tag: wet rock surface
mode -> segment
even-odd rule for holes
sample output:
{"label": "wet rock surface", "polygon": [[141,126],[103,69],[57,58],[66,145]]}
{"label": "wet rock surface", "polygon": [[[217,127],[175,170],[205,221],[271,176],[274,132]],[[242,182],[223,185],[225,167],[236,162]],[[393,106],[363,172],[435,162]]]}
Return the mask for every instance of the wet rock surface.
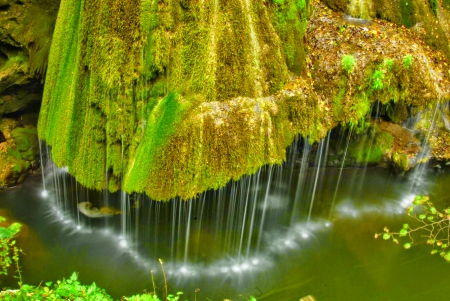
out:
{"label": "wet rock surface", "polygon": [[36,127],[39,108],[42,97],[43,87],[42,83],[45,73],[52,34],[59,4],[59,1],[47,0],[39,0],[35,1],[27,0],[0,0],[0,7],[0,187],[17,185],[25,179],[29,172],[38,167],[38,144]]}
{"label": "wet rock surface", "polygon": [[2,118],[0,121],[0,131],[3,141],[0,141],[0,186],[13,186],[19,184],[25,180],[29,171],[35,169],[39,166],[38,161],[39,151],[36,126],[29,121],[37,118],[37,113],[35,117],[28,120],[24,118],[19,118],[21,122],[15,119],[9,118]]}
{"label": "wet rock surface", "polygon": [[[411,29],[380,19],[374,19],[369,22],[356,22],[343,12],[335,11],[316,0],[313,4],[315,9],[310,19],[307,34],[308,53],[305,74],[310,78],[312,94],[321,100],[324,108],[323,113],[348,130],[339,135],[351,135],[347,153],[344,146],[337,147],[335,142],[330,142],[331,153],[329,155],[328,166],[363,166],[369,164],[376,164],[393,167],[398,170],[408,170],[417,164],[431,159],[446,160],[450,157],[448,149],[450,144],[449,133],[445,125],[448,112],[447,103],[450,99],[450,73],[446,56],[428,45],[423,33],[417,32],[420,28]],[[344,65],[344,56],[352,58],[354,63],[347,71]],[[413,124],[402,126],[410,120],[415,120]]]}

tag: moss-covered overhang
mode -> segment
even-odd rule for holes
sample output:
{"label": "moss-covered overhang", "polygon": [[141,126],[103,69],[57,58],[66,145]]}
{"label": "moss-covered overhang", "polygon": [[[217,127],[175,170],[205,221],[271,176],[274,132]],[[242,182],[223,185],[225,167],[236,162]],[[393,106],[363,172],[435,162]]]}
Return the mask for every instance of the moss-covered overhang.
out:
{"label": "moss-covered overhang", "polygon": [[[386,22],[375,22],[368,28],[346,24],[342,14],[333,12],[317,2],[312,12],[308,32],[305,37],[308,3],[301,1],[183,1],[175,3],[162,1],[83,1],[62,1],[54,37],[39,124],[39,136],[52,146],[52,157],[57,165],[67,167],[80,183],[90,188],[144,192],[153,199],[166,200],[176,196],[188,199],[205,190],[223,186],[230,180],[252,173],[265,164],[279,164],[285,160],[285,150],[297,134],[316,141],[326,136],[329,130],[340,124],[359,130],[366,125],[372,103],[377,102],[421,110],[449,96],[449,85],[443,56],[426,48],[421,39],[411,31]],[[356,65],[347,72],[341,65],[343,55],[352,55]],[[307,41],[308,53],[306,60],[303,46]],[[408,54],[412,58],[410,63],[403,62]]]}
{"label": "moss-covered overhang", "polygon": [[[246,119],[269,124],[271,118],[280,119],[276,112],[269,108],[266,98],[280,90],[290,79],[290,72],[300,74],[305,56],[303,44],[309,1],[199,0],[182,1],[136,0],[125,2],[121,0],[64,0],[61,4],[52,44],[44,94],[39,121],[39,136],[52,146],[52,158],[58,166],[66,166],[79,182],[90,188],[115,190],[121,187],[128,191],[144,192],[156,199],[168,199],[177,195],[188,198],[208,188],[221,186],[231,178],[236,179],[264,164],[282,161],[287,141],[274,135],[280,141],[266,151],[261,131],[268,132],[246,124]],[[226,138],[208,112],[214,108],[221,108],[237,103],[236,109],[230,109],[232,126],[226,130],[235,132],[236,138]],[[261,106],[256,115],[242,113],[255,108],[245,100],[255,101]],[[284,131],[283,126],[273,121],[273,131]],[[249,145],[251,138],[262,143],[259,147]],[[203,152],[208,160],[193,158]],[[278,154],[269,159],[274,147]]]}
{"label": "moss-covered overhang", "polygon": [[412,0],[368,0],[364,1],[348,0],[322,0],[322,2],[327,4],[333,10],[347,13],[351,11],[350,6],[354,5],[367,7],[361,10],[368,13],[363,16],[359,15],[357,10],[355,17],[361,17],[375,19],[375,18],[387,20],[400,26],[404,26],[413,30],[424,39],[422,40],[433,49],[442,52],[450,60],[450,48],[449,44],[450,38],[450,31],[448,18],[450,11],[450,5],[447,0],[432,0],[428,1]]}

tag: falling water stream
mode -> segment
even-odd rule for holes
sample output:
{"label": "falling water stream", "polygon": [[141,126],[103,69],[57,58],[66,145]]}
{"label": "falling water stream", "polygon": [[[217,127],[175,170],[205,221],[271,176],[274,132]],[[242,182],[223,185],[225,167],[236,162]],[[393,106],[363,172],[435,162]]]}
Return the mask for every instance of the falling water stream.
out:
{"label": "falling water stream", "polygon": [[[281,166],[268,166],[219,190],[206,192],[195,199],[187,201],[176,199],[166,202],[155,202],[142,195],[91,191],[81,186],[63,169],[56,168],[48,158],[48,150],[43,152],[45,175],[44,183],[39,175],[32,176],[20,187],[0,192],[1,214],[25,224],[24,233],[20,243],[26,254],[22,259],[25,282],[38,284],[41,280],[46,281],[69,276],[73,271],[77,271],[82,282],[89,283],[94,281],[119,300],[122,295],[130,295],[153,289],[150,274],[153,270],[158,290],[163,288],[161,269],[157,259],[163,259],[169,282],[169,291],[183,290],[191,301],[195,288],[200,288],[199,300],[222,300],[226,298],[242,301],[244,296],[255,295],[260,300],[296,300],[311,293],[318,301],[333,300],[422,300],[425,293],[428,300],[436,300],[450,288],[446,266],[442,259],[430,255],[427,246],[422,242],[407,251],[389,242],[374,240],[372,235],[386,226],[399,227],[406,218],[404,211],[416,194],[427,194],[438,203],[448,202],[450,175],[444,169],[422,169],[422,177],[415,174],[398,175],[387,169],[375,168],[326,168],[329,141],[327,137],[315,149],[303,139],[297,140],[288,150],[286,163]],[[77,204],[81,202],[90,202],[98,207],[109,206],[121,210],[121,214],[107,218],[89,218],[78,211]],[[14,286],[14,280],[2,278],[2,286]]]}

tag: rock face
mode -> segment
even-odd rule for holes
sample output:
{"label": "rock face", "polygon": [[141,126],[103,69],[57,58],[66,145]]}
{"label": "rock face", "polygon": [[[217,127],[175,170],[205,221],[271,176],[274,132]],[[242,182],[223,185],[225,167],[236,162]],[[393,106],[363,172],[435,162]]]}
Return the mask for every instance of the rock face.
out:
{"label": "rock face", "polygon": [[36,127],[34,123],[37,117],[36,113],[33,121],[19,123],[16,119],[4,118],[0,119],[0,131],[4,140],[5,141],[0,141],[0,186],[11,186],[19,184],[25,179],[30,169],[38,167],[37,156],[39,152]]}
{"label": "rock face", "polygon": [[294,134],[285,130],[284,123],[273,122],[279,111],[266,97],[273,95],[289,82],[290,74],[300,74],[304,60],[303,40],[309,8],[309,0],[267,1],[241,0],[138,1],[106,0],[95,1],[64,0],[61,4],[54,35],[39,122],[39,134],[52,148],[52,157],[57,165],[64,166],[85,186],[98,189],[123,187],[127,191],[145,192],[154,199],[168,199],[177,195],[187,198],[207,189],[223,186],[230,178],[237,179],[266,163],[280,163],[284,157],[284,150]]}
{"label": "rock face", "polygon": [[[396,169],[407,170],[419,163],[435,158],[442,160],[448,158],[448,131],[444,126],[448,112],[447,102],[450,98],[450,93],[448,59],[441,53],[431,49],[424,38],[413,30],[379,19],[363,23],[350,19],[343,12],[336,12],[317,4],[315,13],[310,20],[307,33],[308,37],[309,52],[307,62],[314,84],[314,92],[320,94],[332,113],[334,122],[349,126],[348,134],[353,136],[345,164],[374,164],[393,165]],[[409,125],[409,129],[401,128],[402,124],[414,116],[418,122]]]}
{"label": "rock face", "polygon": [[[28,0],[19,1],[9,0],[1,0],[0,5],[0,187],[15,185],[24,180],[30,169],[37,166],[37,158],[38,154],[36,125],[37,121],[37,114],[42,96],[43,88],[42,84],[46,69],[52,34],[58,8],[59,1],[45,0],[32,1]],[[35,112],[34,116],[28,112]]]}
{"label": "rock face", "polygon": [[[332,11],[319,2],[291,0],[254,1],[248,0],[208,1],[194,0],[175,2],[102,0],[98,1],[64,0],[61,5],[51,51],[39,123],[39,136],[52,146],[52,156],[58,166],[66,166],[80,183],[90,188],[144,192],[154,199],[164,200],[177,196],[187,199],[207,189],[221,187],[230,180],[255,171],[264,164],[280,164],[285,158],[285,149],[298,134],[313,142],[325,137],[330,130],[339,126],[346,127],[356,137],[352,149],[355,162],[373,164],[389,160],[404,169],[410,168],[412,149],[397,150],[396,133],[373,123],[370,116],[401,123],[414,115],[449,99],[450,84],[446,54],[448,43],[444,40],[443,46],[435,45],[418,31],[402,26],[420,15],[428,23],[446,19],[433,17],[434,10],[414,0],[413,10],[399,6],[400,12],[388,11],[392,3],[372,3],[374,21],[355,24],[340,11]],[[364,150],[366,140],[376,147],[376,154]],[[330,1],[341,11],[344,1]],[[380,20],[375,17],[383,17],[399,24]]]}
{"label": "rock face", "polygon": [[323,0],[323,2],[336,11],[351,13],[353,6],[359,6],[366,7],[361,10],[369,12],[364,15],[355,15],[355,17],[384,19],[400,26],[413,29],[424,41],[428,45],[433,49],[441,52],[450,60],[450,50],[449,43],[450,42],[448,13],[450,9],[448,0],[413,1],[407,0]]}

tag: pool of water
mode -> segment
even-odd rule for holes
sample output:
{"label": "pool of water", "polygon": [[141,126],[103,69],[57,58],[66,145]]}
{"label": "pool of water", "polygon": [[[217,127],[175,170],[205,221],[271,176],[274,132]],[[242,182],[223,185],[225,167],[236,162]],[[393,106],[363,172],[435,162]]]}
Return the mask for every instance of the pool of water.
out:
{"label": "pool of water", "polygon": [[[114,298],[153,290],[151,270],[158,290],[164,286],[159,257],[164,261],[164,268],[169,280],[169,292],[184,291],[189,300],[194,300],[194,291],[199,287],[198,300],[241,300],[253,294],[259,300],[297,300],[306,295],[314,295],[318,301],[337,300],[441,300],[450,287],[447,264],[441,257],[428,255],[431,249],[420,237],[409,251],[392,243],[374,239],[374,232],[381,232],[384,226],[398,230],[408,218],[404,213],[415,194],[427,194],[439,205],[449,205],[450,178],[445,169],[429,169],[424,176],[412,183],[412,174],[399,175],[382,168],[357,169],[305,168],[296,165],[290,168],[284,167],[265,168],[255,175],[231,184],[219,191],[206,193],[195,200],[187,202],[176,200],[159,204],[140,196],[88,191],[77,184],[62,169],[45,178],[47,197],[42,197],[43,183],[41,176],[32,176],[20,187],[0,192],[0,214],[25,225],[18,239],[25,254],[22,258],[24,282],[35,284],[68,276],[76,270],[82,282],[88,284],[94,281],[109,292]],[[99,207],[109,205],[123,212],[111,218],[91,219],[77,211],[77,202],[88,201]],[[1,278],[3,287],[15,287],[14,278]]]}

